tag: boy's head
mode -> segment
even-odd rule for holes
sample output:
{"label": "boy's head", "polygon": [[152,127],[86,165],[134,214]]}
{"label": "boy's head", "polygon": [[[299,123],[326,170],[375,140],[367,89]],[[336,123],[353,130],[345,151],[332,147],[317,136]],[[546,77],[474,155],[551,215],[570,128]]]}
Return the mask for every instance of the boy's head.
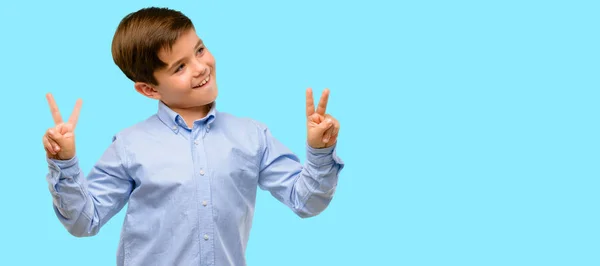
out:
{"label": "boy's head", "polygon": [[216,83],[215,60],[196,33],[194,26],[190,19],[180,12],[165,8],[152,8],[142,9],[126,16],[120,23],[115,33],[112,44],[112,53],[114,62],[128,78],[134,81],[136,90],[147,97],[162,101],[173,109],[184,109],[204,106],[213,102],[216,98],[218,92]]}

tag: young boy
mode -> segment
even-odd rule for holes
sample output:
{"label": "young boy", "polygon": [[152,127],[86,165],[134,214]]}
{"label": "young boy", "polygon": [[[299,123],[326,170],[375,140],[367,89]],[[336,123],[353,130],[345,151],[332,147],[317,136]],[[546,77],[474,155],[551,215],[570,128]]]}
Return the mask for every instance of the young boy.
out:
{"label": "young boy", "polygon": [[56,126],[49,129],[43,137],[49,168],[47,179],[57,217],[71,234],[78,237],[95,235],[106,222],[128,204],[117,254],[117,265],[245,265],[245,251],[253,216],[257,187],[270,192],[275,198],[288,206],[300,217],[311,217],[323,211],[332,199],[343,163],[335,154],[339,123],[325,112],[329,91],[325,90],[315,111],[311,89],[307,89],[307,163],[303,166],[295,155],[273,137],[265,125],[251,119],[239,118],[216,110],[217,84],[214,58],[197,35],[191,20],[180,12],[164,8],[145,8],[126,16],[117,28],[112,45],[112,52],[115,63],[134,84],[135,89],[144,96],[158,100],[158,112],[144,121],[123,130],[115,135],[111,144],[86,177],[81,171],[75,152],[74,132],[81,104],[79,99],[69,121],[63,122],[51,93],[47,97]]}

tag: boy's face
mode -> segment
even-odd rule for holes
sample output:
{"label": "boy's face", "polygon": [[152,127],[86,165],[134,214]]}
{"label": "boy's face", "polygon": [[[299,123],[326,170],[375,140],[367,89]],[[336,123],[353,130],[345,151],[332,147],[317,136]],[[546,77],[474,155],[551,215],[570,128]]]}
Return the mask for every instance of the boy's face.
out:
{"label": "boy's face", "polygon": [[218,92],[216,81],[215,60],[211,53],[205,47],[202,41],[197,35],[194,29],[191,29],[181,35],[174,44],[170,50],[163,49],[158,53],[158,57],[167,64],[167,66],[154,72],[155,77],[159,85],[154,85],[140,82],[136,82],[135,87],[137,91],[148,97],[163,101],[166,105],[175,110],[192,108],[205,106],[211,103],[216,99]]}

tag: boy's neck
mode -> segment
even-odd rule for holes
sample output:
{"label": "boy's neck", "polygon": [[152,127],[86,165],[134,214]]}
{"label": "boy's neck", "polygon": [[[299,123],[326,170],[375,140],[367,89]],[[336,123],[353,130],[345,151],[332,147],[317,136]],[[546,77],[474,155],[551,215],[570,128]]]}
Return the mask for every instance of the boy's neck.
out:
{"label": "boy's neck", "polygon": [[212,103],[202,106],[195,107],[189,108],[172,108],[172,110],[180,115],[183,119],[186,124],[189,128],[193,128],[193,125],[194,121],[201,119],[207,116],[211,109],[213,105],[213,103]]}

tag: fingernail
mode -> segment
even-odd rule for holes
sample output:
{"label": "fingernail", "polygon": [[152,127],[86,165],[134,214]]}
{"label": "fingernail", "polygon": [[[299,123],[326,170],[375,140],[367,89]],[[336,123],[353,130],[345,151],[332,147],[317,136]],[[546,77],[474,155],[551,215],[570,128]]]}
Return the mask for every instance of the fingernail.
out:
{"label": "fingernail", "polygon": [[59,146],[55,146],[55,150],[58,151],[60,150],[60,147]]}
{"label": "fingernail", "polygon": [[54,130],[52,128],[51,130],[50,128],[49,133],[54,134]]}
{"label": "fingernail", "polygon": [[323,140],[326,144],[329,140],[329,138],[326,138]]}
{"label": "fingernail", "polygon": [[328,124],[332,124],[332,120],[331,119],[327,119],[326,121]]}

